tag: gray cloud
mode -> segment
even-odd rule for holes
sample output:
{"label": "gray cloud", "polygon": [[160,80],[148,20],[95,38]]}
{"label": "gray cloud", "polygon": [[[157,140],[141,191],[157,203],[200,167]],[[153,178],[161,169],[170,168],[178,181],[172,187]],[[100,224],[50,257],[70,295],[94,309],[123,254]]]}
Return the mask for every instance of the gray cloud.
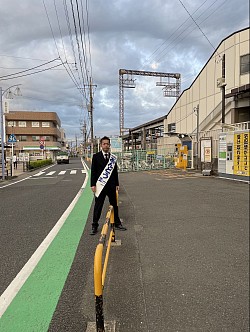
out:
{"label": "gray cloud", "polygon": [[[92,69],[89,65],[89,55],[86,51],[89,76],[92,70],[93,83],[97,85],[94,96],[94,128],[96,136],[107,134],[119,134],[119,82],[118,72],[120,68],[142,70],[182,73],[182,89],[188,87],[221,41],[230,34],[249,25],[249,5],[247,0],[242,0],[236,4],[234,0],[209,0],[205,1],[191,0],[182,1],[213,46],[213,48],[189,16],[179,1],[156,0],[152,1],[112,0],[107,1],[90,0],[88,6]],[[21,0],[23,1],[12,0],[5,6],[0,6],[0,27],[1,31],[0,42],[0,76],[17,72],[40,64],[58,57],[58,50],[62,61],[68,61],[71,74],[78,80],[80,71],[76,40],[74,34],[73,21],[70,9],[70,2],[66,1],[69,11],[78,71],[74,67],[74,57],[64,9],[64,1],[55,0],[60,26],[60,30],[53,1],[44,0],[55,39],[53,37],[42,1]],[[80,126],[88,118],[87,105],[63,66],[62,66],[56,69],[29,76],[6,80],[0,80],[0,84],[4,89],[12,85],[21,83],[23,96],[10,101],[10,109],[53,111],[58,113],[68,138],[81,137]],[[167,114],[174,102],[174,98],[164,98],[161,89],[155,86],[156,79],[136,77],[136,89],[125,89],[125,126],[133,127],[142,123]],[[76,9],[76,0],[72,1]],[[87,96],[90,91],[86,88]],[[85,24],[86,16],[84,11]]]}

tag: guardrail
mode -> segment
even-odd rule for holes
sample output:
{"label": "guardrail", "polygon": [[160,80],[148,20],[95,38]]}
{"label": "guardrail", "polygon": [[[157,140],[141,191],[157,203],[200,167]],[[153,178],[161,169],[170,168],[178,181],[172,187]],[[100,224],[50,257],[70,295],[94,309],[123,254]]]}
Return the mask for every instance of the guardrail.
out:
{"label": "guardrail", "polygon": [[[94,260],[94,286],[95,298],[96,320],[96,332],[104,332],[104,325],[103,302],[103,291],[108,262],[111,244],[113,242],[115,242],[114,214],[113,206],[109,206],[109,209],[107,213],[105,223],[102,228],[101,236],[100,237],[99,242],[96,248]],[[103,265],[102,266],[103,256],[103,251],[105,243],[109,228],[110,225],[110,232],[107,247],[106,253]]]}

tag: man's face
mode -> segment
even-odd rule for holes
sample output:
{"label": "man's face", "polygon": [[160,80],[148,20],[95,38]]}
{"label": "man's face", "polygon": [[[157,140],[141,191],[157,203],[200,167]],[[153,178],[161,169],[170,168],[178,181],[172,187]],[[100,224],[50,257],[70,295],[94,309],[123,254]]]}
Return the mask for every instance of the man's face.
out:
{"label": "man's face", "polygon": [[110,144],[109,140],[103,140],[101,144],[101,146],[102,150],[106,153],[108,153],[110,148]]}

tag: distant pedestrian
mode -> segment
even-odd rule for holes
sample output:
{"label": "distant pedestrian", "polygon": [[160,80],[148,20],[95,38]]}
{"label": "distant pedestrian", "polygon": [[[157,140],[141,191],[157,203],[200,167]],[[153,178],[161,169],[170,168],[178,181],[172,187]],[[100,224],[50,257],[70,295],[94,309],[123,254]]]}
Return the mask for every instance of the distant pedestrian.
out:
{"label": "distant pedestrian", "polygon": [[17,158],[16,154],[14,154],[12,160],[14,167],[14,169],[17,169]]}

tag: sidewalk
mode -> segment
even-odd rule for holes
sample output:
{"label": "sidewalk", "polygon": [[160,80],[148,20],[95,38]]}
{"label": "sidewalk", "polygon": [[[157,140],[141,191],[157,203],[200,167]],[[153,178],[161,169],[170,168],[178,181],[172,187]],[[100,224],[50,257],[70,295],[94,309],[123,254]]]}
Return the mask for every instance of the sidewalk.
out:
{"label": "sidewalk", "polygon": [[[116,232],[116,237],[122,241],[122,246],[112,248],[104,291],[104,316],[106,322],[115,322],[116,330],[120,332],[199,331],[248,331],[249,259],[248,253],[249,195],[249,188],[247,184],[223,180],[213,177],[192,177],[166,178],[164,171],[156,173],[147,172],[120,174],[121,191],[119,196],[120,206],[120,213],[128,232]],[[85,314],[91,315],[87,305],[83,305]]]}
{"label": "sidewalk", "polygon": [[[14,169],[13,167],[13,172],[11,177],[11,172],[12,171],[8,170],[8,177],[7,174],[7,170],[5,167],[5,180],[10,180],[15,179],[19,176],[27,172],[27,171],[24,170],[24,166],[22,162],[19,162],[17,165],[17,169]],[[2,168],[0,167],[1,168],[0,171],[0,180],[2,177]]]}

